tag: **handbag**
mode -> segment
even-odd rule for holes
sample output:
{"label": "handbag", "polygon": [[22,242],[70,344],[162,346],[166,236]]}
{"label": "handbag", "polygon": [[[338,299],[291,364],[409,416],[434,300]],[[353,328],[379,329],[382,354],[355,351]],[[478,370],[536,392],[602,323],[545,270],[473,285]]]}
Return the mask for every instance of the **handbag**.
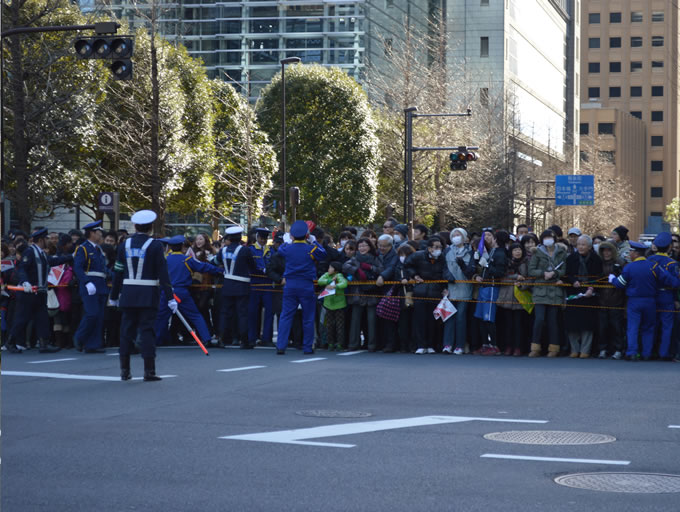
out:
{"label": "handbag", "polygon": [[532,294],[529,290],[521,290],[518,286],[514,286],[514,296],[517,300],[520,303],[527,313],[531,314],[534,308],[534,304]]}
{"label": "handbag", "polygon": [[497,303],[499,291],[497,287],[480,287],[479,292],[478,301],[475,308],[474,317],[487,322],[495,322],[497,307]]}
{"label": "handbag", "polygon": [[54,316],[58,313],[60,305],[58,298],[54,289],[48,289],[47,294],[47,306],[50,316]]}
{"label": "handbag", "polygon": [[394,287],[392,287],[379,301],[376,308],[376,315],[380,318],[390,321],[395,322],[399,321],[400,311],[400,303],[399,298],[393,296]]}

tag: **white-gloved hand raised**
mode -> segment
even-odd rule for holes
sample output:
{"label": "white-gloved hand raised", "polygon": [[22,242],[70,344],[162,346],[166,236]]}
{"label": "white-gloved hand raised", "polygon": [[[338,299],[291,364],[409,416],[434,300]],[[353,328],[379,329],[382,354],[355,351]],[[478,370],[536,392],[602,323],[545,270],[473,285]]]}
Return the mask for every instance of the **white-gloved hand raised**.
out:
{"label": "white-gloved hand raised", "polygon": [[609,283],[612,284],[613,284],[614,280],[618,279],[616,278],[618,277],[614,274],[609,274],[608,279]]}
{"label": "white-gloved hand raised", "polygon": [[88,282],[87,284],[86,282],[86,289],[88,293],[90,296],[95,294],[96,292],[96,287],[92,282]]}
{"label": "white-gloved hand raised", "polygon": [[316,242],[316,239],[314,235],[310,234],[309,234],[307,239],[308,241],[308,242],[312,243]]}
{"label": "white-gloved hand raised", "polygon": [[289,233],[285,233],[283,237],[283,242],[286,243],[292,243],[292,238]]}

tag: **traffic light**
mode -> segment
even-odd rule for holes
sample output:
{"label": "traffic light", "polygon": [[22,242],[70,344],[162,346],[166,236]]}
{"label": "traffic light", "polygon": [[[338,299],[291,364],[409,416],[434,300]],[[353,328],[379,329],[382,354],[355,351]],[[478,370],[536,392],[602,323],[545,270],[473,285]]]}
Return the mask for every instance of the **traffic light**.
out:
{"label": "traffic light", "polygon": [[290,187],[289,192],[289,201],[291,206],[299,206],[301,202],[300,195],[300,191],[299,187]]}
{"label": "traffic light", "polygon": [[133,67],[131,59],[133,52],[133,40],[132,36],[97,35],[93,37],[79,37],[74,40],[74,46],[77,56],[82,59],[106,59],[112,61],[109,67],[113,74],[114,80],[128,80],[132,78],[132,73]]}
{"label": "traffic light", "polygon": [[450,161],[451,159],[450,168],[452,171],[459,170],[467,170],[467,163],[478,160],[478,155],[473,151],[468,150],[468,148],[464,146],[460,146],[456,152],[450,154]]}

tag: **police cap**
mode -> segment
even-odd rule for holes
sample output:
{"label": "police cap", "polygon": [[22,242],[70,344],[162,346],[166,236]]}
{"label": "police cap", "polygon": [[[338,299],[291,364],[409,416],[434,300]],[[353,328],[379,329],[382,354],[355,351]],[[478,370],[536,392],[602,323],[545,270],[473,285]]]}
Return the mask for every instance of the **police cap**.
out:
{"label": "police cap", "polygon": [[672,242],[672,238],[670,233],[666,232],[661,232],[655,238],[653,244],[658,248],[665,248],[670,246]]}
{"label": "police cap", "polygon": [[290,233],[293,238],[301,238],[307,235],[309,228],[308,224],[305,221],[299,220],[292,224],[290,229]]}
{"label": "police cap", "polygon": [[140,210],[134,214],[131,218],[131,223],[138,225],[145,225],[153,223],[157,219],[157,214],[150,210]]}
{"label": "police cap", "polygon": [[94,230],[98,230],[103,231],[103,228],[101,227],[102,223],[102,220],[98,220],[88,224],[83,227],[83,230],[88,231]]}

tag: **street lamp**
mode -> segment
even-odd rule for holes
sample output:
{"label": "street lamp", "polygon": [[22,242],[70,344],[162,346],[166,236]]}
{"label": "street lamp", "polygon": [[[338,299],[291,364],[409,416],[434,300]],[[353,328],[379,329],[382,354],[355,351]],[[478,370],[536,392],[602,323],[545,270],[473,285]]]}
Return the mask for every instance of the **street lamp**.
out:
{"label": "street lamp", "polygon": [[286,161],[286,107],[285,78],[285,66],[288,64],[293,64],[300,63],[301,59],[298,57],[290,57],[280,60],[281,68],[282,96],[281,109],[281,122],[282,144],[281,162],[282,184],[282,228],[286,232],[287,214],[286,202],[287,186]]}

